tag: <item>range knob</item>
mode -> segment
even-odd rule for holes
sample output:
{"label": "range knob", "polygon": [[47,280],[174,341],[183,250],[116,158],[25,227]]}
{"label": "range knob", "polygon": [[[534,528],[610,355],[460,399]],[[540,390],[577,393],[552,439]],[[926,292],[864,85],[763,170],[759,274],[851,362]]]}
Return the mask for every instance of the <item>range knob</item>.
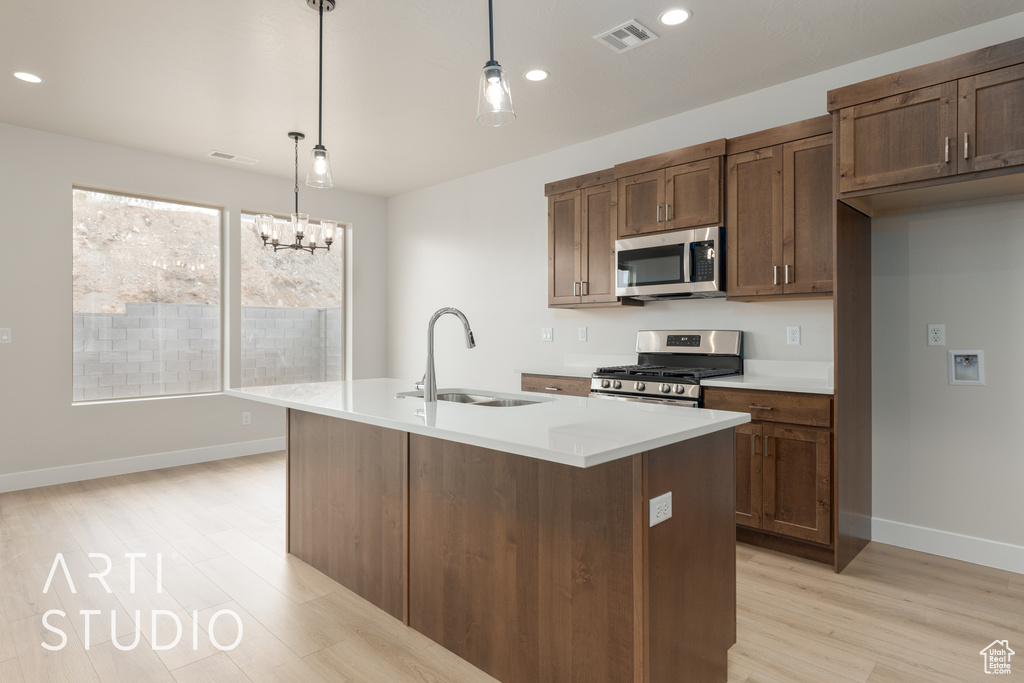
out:
{"label": "range knob", "polygon": [[676,394],[683,394],[685,391],[685,386],[680,384],[681,385],[675,385],[674,390]]}
{"label": "range knob", "polygon": [[610,381],[606,379],[602,379],[600,383],[601,387],[602,388],[606,389],[610,387],[611,386],[611,382]]}
{"label": "range knob", "polygon": [[659,385],[659,390],[663,393],[670,393],[671,391],[671,387],[669,384],[663,383]]}
{"label": "range knob", "polygon": [[613,380],[612,388],[617,390],[621,389],[622,385],[620,381],[619,380],[615,380],[614,382]]}
{"label": "range knob", "polygon": [[644,382],[636,382],[634,386],[635,390],[638,391],[643,391],[647,388]]}

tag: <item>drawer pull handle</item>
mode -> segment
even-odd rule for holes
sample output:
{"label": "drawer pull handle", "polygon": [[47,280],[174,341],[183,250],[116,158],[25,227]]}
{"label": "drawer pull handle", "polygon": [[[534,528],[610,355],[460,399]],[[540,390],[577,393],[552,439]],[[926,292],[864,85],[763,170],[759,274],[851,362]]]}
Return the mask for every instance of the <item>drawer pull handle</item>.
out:
{"label": "drawer pull handle", "polygon": [[561,388],[553,387],[545,387],[545,391],[549,391],[556,392],[563,390]]}
{"label": "drawer pull handle", "polygon": [[750,410],[764,410],[768,411],[772,410],[772,406],[764,406],[751,404],[749,407]]}
{"label": "drawer pull handle", "polygon": [[657,222],[660,223],[662,222],[662,205],[658,203],[657,208]]}

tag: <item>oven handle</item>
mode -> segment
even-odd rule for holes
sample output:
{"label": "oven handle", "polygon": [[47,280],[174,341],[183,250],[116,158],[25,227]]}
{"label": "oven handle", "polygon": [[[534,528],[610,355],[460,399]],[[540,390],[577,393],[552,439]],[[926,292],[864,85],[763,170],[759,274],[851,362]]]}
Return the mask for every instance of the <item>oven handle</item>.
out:
{"label": "oven handle", "polygon": [[694,400],[678,399],[667,399],[630,396],[608,394],[592,391],[589,395],[590,398],[598,398],[625,401],[675,406],[689,408],[698,408],[698,402]]}

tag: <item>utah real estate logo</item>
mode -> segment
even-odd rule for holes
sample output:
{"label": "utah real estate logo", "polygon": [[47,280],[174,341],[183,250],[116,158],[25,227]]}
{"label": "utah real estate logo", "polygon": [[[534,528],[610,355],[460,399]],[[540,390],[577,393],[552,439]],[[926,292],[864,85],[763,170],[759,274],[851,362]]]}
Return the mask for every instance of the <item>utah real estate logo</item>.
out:
{"label": "utah real estate logo", "polygon": [[1011,674],[1011,659],[1015,652],[1009,648],[1008,640],[996,640],[980,651],[980,654],[985,658],[984,671],[985,674]]}

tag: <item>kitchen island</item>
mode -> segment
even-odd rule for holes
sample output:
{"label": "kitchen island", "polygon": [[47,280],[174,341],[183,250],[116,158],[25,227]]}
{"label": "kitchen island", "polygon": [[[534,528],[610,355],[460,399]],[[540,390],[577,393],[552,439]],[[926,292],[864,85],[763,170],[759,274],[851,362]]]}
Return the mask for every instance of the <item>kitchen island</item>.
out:
{"label": "kitchen island", "polygon": [[[287,551],[503,682],[725,681],[727,650],[735,641],[734,427],[749,421],[749,415],[598,399],[517,394],[536,403],[505,408],[398,396],[412,387],[400,380],[378,379],[228,390],[228,394],[288,408]],[[671,491],[671,509],[659,508],[662,521],[650,527],[650,500]],[[481,393],[507,398],[513,395],[443,389],[438,393]]]}

